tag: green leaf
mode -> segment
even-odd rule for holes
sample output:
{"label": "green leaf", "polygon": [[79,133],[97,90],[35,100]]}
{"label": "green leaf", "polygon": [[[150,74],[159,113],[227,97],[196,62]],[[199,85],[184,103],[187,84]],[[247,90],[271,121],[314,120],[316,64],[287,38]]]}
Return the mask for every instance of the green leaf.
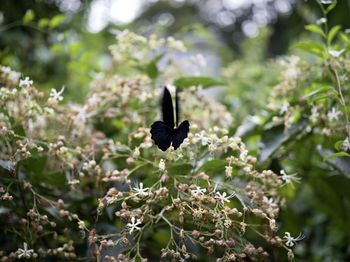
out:
{"label": "green leaf", "polygon": [[33,10],[29,9],[28,9],[23,17],[23,23],[26,24],[34,20],[35,16],[35,14]]}
{"label": "green leaf", "polygon": [[50,22],[49,19],[45,18],[41,18],[38,23],[38,26],[41,28],[47,27],[48,26]]}
{"label": "green leaf", "polygon": [[242,123],[237,129],[234,135],[236,137],[241,137],[243,138],[247,136],[252,132],[260,125],[260,121],[258,117],[255,117],[249,116],[245,118]]}
{"label": "green leaf", "polygon": [[190,175],[193,168],[193,166],[191,164],[187,163],[181,163],[177,164],[172,164],[168,166],[167,170],[170,175]]}
{"label": "green leaf", "polygon": [[185,88],[193,86],[202,86],[203,88],[207,88],[213,86],[225,85],[223,84],[225,83],[221,80],[209,77],[203,76],[194,76],[190,77],[182,77],[175,80],[174,81],[174,85],[181,88]]}
{"label": "green leaf", "polygon": [[327,156],[322,160],[325,162],[337,157],[350,157],[350,154],[349,154],[345,152],[339,152],[331,154]]}
{"label": "green leaf", "polygon": [[49,27],[52,29],[60,25],[63,21],[65,17],[63,14],[60,14],[55,16],[50,20],[49,25]]}
{"label": "green leaf", "polygon": [[344,140],[339,140],[341,141],[337,141],[334,146],[337,151],[340,151],[342,146],[344,142]]}
{"label": "green leaf", "polygon": [[166,53],[163,53],[153,58],[145,67],[145,71],[147,74],[151,79],[155,79],[157,78],[159,74],[159,70],[157,66],[157,64],[162,58],[165,54]]}
{"label": "green leaf", "polygon": [[333,96],[337,96],[337,92],[332,88],[332,86],[327,85],[313,84],[312,86],[305,91],[305,96],[304,94],[303,99],[306,99],[310,101],[311,102],[326,98]]}
{"label": "green leaf", "polygon": [[332,158],[328,156],[334,155],[334,151],[332,150],[327,150],[320,148],[318,148],[318,151],[322,158],[323,157],[326,162],[332,166],[340,172],[349,178],[350,178],[350,162],[348,156],[337,156]]}
{"label": "green leaf", "polygon": [[294,44],[293,47],[307,52],[315,55],[322,58],[327,52],[326,53],[326,49],[322,44],[315,41],[305,41],[307,42],[302,42]]}
{"label": "green leaf", "polygon": [[339,31],[340,31],[341,27],[342,26],[338,25],[333,27],[332,28],[329,32],[328,36],[327,37],[327,42],[329,46],[333,40],[336,36]]}
{"label": "green leaf", "polygon": [[205,172],[207,175],[212,176],[216,175],[223,174],[225,170],[225,166],[227,166],[227,161],[222,159],[218,159],[216,160],[210,160],[206,162],[200,167],[199,172]]}
{"label": "green leaf", "polygon": [[312,24],[308,25],[306,25],[305,28],[307,30],[318,34],[325,38],[326,38],[326,36],[322,29],[322,28],[319,27],[319,26]]}
{"label": "green leaf", "polygon": [[289,128],[290,129],[285,130],[284,126],[274,127],[270,129],[265,131],[262,135],[262,147],[260,148],[259,161],[263,162],[270,158],[282,145],[295,138],[296,135],[304,130],[307,125],[307,120],[303,119],[296,124]]}
{"label": "green leaf", "polygon": [[340,32],[340,34],[339,34],[342,41],[346,43],[347,44],[349,44],[350,40],[347,34]]}
{"label": "green leaf", "polygon": [[337,0],[334,0],[333,3],[328,6],[325,11],[326,11],[326,15],[327,14],[335,8],[337,4]]}
{"label": "green leaf", "polygon": [[70,43],[68,49],[69,47],[69,51],[72,56],[77,56],[82,48],[82,47],[81,43],[77,41],[78,42],[74,42]]}

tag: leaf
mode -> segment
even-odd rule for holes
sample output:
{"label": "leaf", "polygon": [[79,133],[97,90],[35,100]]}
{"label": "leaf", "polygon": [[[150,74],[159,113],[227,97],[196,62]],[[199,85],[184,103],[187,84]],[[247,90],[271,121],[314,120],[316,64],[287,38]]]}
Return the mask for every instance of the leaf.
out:
{"label": "leaf", "polygon": [[82,46],[80,42],[74,42],[70,43],[68,47],[69,49],[70,54],[73,56],[77,56],[82,48]]}
{"label": "leaf", "polygon": [[344,142],[344,140],[339,140],[341,141],[337,141],[334,146],[334,148],[338,151],[340,151]]}
{"label": "leaf", "polygon": [[258,126],[259,126],[260,122],[259,118],[255,116],[249,116],[244,119],[242,124],[238,127],[234,135],[236,137],[244,137],[248,135]]}
{"label": "leaf", "polygon": [[262,147],[260,148],[259,161],[262,162],[266,161],[270,157],[284,144],[292,139],[299,133],[304,130],[307,124],[307,120],[303,119],[296,124],[289,128],[290,129],[285,130],[284,126],[274,127],[270,129],[265,131],[262,135]]}
{"label": "leaf", "polygon": [[[340,172],[349,178],[350,178],[350,162],[348,156],[335,156],[337,157],[330,158],[325,161],[332,166]],[[330,150],[322,149],[320,146],[317,150],[321,156],[322,157],[325,159],[329,156],[335,153],[333,150]]]}
{"label": "leaf", "polygon": [[174,85],[181,88],[185,88],[193,86],[202,86],[203,88],[207,88],[213,86],[225,85],[223,84],[225,83],[221,80],[209,77],[203,76],[194,76],[190,77],[182,77],[175,80],[174,81]]}
{"label": "leaf", "polygon": [[60,25],[63,21],[65,17],[63,14],[60,14],[55,16],[50,20],[49,25],[49,27],[52,29]]}
{"label": "leaf", "polygon": [[331,3],[333,4],[331,4],[327,7],[325,11],[326,11],[326,15],[327,14],[335,8],[337,4],[337,0],[335,0]]}
{"label": "leaf", "polygon": [[211,176],[220,174],[224,173],[225,169],[225,166],[227,166],[227,161],[222,159],[219,159],[215,160],[211,160],[207,161],[200,167],[198,171],[201,172],[205,172],[206,174]]}
{"label": "leaf", "polygon": [[157,63],[162,59],[165,54],[166,53],[161,53],[163,54],[158,55],[151,60],[145,67],[145,71],[147,74],[151,79],[155,79],[157,78],[159,74],[159,70],[157,66]]}
{"label": "leaf", "polygon": [[312,24],[308,25],[306,25],[305,28],[307,30],[318,34],[325,38],[326,38],[326,36],[322,29],[319,26]]}
{"label": "leaf", "polygon": [[168,166],[167,170],[169,174],[174,175],[189,175],[191,172],[193,168],[193,166],[191,164],[187,163],[183,163],[179,164],[172,164]]}
{"label": "leaf", "polygon": [[23,17],[23,23],[26,24],[34,20],[35,16],[35,14],[33,10],[29,9],[28,9]]}
{"label": "leaf", "polygon": [[38,25],[40,28],[47,27],[49,24],[50,23],[49,19],[45,18],[41,18],[38,23]]}
{"label": "leaf", "polygon": [[340,31],[341,27],[342,26],[338,25],[333,27],[332,28],[329,32],[328,36],[327,37],[327,42],[329,46],[333,40],[339,31]]}
{"label": "leaf", "polygon": [[328,161],[336,157],[350,157],[350,154],[349,154],[345,152],[336,152],[338,153],[334,153],[327,156],[323,159],[324,162]]}
{"label": "leaf", "polygon": [[337,92],[330,86],[326,85],[313,85],[311,88],[307,89],[305,93],[306,93],[303,97],[303,99],[306,99],[310,101],[311,102],[326,98],[333,96],[337,96]]}
{"label": "leaf", "polygon": [[302,42],[294,44],[293,47],[307,52],[315,55],[322,58],[326,52],[326,50],[324,46],[320,43],[313,41],[305,41],[307,42]]}
{"label": "leaf", "polygon": [[347,35],[344,33],[340,32],[340,37],[344,43],[345,42],[347,44],[349,44],[350,40],[348,36],[349,35]]}

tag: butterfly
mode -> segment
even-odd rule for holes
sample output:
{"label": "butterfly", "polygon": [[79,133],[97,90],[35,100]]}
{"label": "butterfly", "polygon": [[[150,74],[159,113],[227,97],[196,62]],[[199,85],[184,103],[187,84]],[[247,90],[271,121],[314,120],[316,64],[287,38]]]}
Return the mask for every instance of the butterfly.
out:
{"label": "butterfly", "polygon": [[175,101],[176,113],[175,111],[176,119],[176,127],[174,121],[174,113],[172,99],[171,95],[166,85],[164,88],[162,100],[161,104],[162,110],[163,121],[157,121],[152,124],[151,129],[151,137],[154,141],[157,146],[163,151],[165,151],[172,145],[175,150],[179,147],[187,136],[189,131],[189,121],[185,120],[178,126],[180,111],[177,90],[176,92]]}

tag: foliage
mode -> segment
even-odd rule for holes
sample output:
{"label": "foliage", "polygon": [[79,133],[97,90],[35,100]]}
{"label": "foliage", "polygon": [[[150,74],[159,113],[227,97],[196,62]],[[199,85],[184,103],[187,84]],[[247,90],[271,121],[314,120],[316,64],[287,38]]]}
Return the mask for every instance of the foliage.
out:
{"label": "foliage", "polygon": [[[183,101],[183,115],[191,122],[191,132],[179,150],[163,153],[155,147],[150,139],[149,126],[156,117],[160,90],[142,65],[148,56],[165,44],[166,53],[185,51],[183,43],[172,38],[164,39],[153,36],[148,39],[125,30],[119,34],[115,45],[111,46],[114,62],[120,66],[117,71],[96,79],[92,86],[91,94],[83,105],[60,104],[65,90],[52,90],[49,98],[37,90],[29,78],[19,79],[19,74],[6,67],[1,68],[1,80],[2,86],[0,95],[2,108],[1,121],[2,168],[5,173],[1,178],[2,201],[3,205],[2,216],[7,217],[3,226],[6,242],[11,243],[2,253],[8,260],[25,256],[29,258],[62,257],[69,259],[90,258],[122,261],[166,258],[179,260],[198,259],[203,260],[205,251],[210,254],[210,259],[218,257],[223,261],[268,257],[266,250],[283,246],[289,250],[277,233],[276,220],[281,199],[278,194],[285,181],[271,171],[258,172],[255,168],[256,158],[249,155],[241,138],[226,136],[231,120],[225,108],[214,101],[206,99],[197,93],[197,88],[184,89],[180,94]],[[255,235],[265,239],[265,245],[254,240],[248,235]],[[163,73],[170,78],[174,69],[169,66]],[[23,256],[22,242],[30,248]],[[189,78],[196,85],[195,78]]]}
{"label": "foliage", "polygon": [[[45,68],[44,64],[33,64],[33,70],[29,70],[28,61],[19,62],[24,53],[16,53],[9,33],[2,44],[10,47],[0,53],[4,65],[0,66],[0,221],[0,250],[1,262],[25,258],[33,260],[160,261],[278,261],[293,260],[295,255],[302,261],[349,261],[350,173],[349,75],[350,38],[346,29],[329,21],[337,11],[337,2],[317,1],[323,16],[313,24],[306,25],[302,40],[296,39],[287,56],[265,60],[271,32],[267,27],[255,38],[246,40],[241,46],[241,56],[221,69],[218,77],[208,74],[206,58],[193,47],[171,36],[162,37],[151,33],[146,36],[123,30],[115,30],[116,37],[107,56],[100,47],[110,44],[110,34],[97,36],[77,30],[72,24],[72,17],[55,12],[43,15],[35,8],[27,9],[17,23],[26,31],[30,28],[40,29],[56,39],[47,46],[42,37],[37,49],[51,48],[50,59],[68,58],[64,71],[54,76],[37,72]],[[181,117],[190,121],[190,133],[179,149],[161,152],[150,139],[149,128],[154,121],[160,119],[159,108],[160,87],[166,84],[173,93],[175,85],[180,91]],[[219,102],[205,95],[212,87],[220,92]],[[195,30],[188,35],[183,28],[180,37],[193,42]],[[207,43],[215,52],[227,52],[215,43]],[[70,87],[61,86],[62,76],[67,76]],[[200,27],[201,34],[208,37],[209,33]],[[62,30],[68,24],[73,27]]]}

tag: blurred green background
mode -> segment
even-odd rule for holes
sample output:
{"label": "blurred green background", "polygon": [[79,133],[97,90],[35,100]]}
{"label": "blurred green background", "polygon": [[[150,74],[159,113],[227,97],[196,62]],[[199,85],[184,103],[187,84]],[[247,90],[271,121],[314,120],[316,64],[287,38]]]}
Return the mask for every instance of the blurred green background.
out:
{"label": "blurred green background", "polygon": [[[126,28],[146,36],[155,33],[162,36],[173,36],[186,42],[192,54],[201,53],[207,58],[206,74],[225,79],[228,84],[225,91],[230,95],[218,98],[230,108],[235,119],[232,132],[250,115],[261,113],[273,87],[278,82],[280,69],[273,61],[281,56],[298,53],[291,47],[294,43],[312,37],[303,27],[308,24],[314,23],[322,16],[316,1],[280,0],[179,0],[175,1],[147,0],[96,0],[92,1],[74,0],[0,0],[0,63],[28,75],[41,90],[47,91],[53,88],[60,89],[62,85],[66,86],[65,101],[82,102],[92,80],[99,72],[108,70],[113,66],[108,47],[115,42],[115,33]],[[280,227],[296,236],[301,229],[308,237],[296,247],[297,261],[350,261],[350,214],[349,177],[335,175],[321,167],[311,166],[306,148],[294,166],[303,180],[302,184],[297,186],[280,218]],[[341,0],[329,17],[329,26],[340,24],[343,29],[350,28],[350,1]],[[280,162],[272,160],[269,164],[271,169],[280,170]],[[253,136],[245,142],[253,144],[257,141]],[[301,144],[294,147],[306,147],[309,145]]]}

